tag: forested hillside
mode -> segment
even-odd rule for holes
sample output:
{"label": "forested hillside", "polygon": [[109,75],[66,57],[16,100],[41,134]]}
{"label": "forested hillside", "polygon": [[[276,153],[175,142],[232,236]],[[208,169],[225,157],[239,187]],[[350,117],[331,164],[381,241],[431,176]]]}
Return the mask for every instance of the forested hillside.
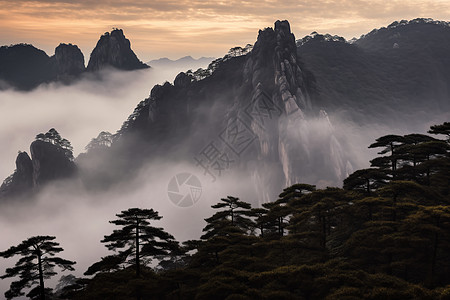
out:
{"label": "forested hillside", "polygon": [[[450,123],[432,126],[429,132],[435,136],[422,134],[388,135],[379,138],[368,147],[380,149],[379,156],[371,161],[371,168],[356,171],[344,181],[344,188],[317,189],[312,185],[297,183],[283,190],[278,199],[254,208],[244,200],[228,195],[213,205],[215,213],[206,219],[201,239],[178,243],[171,234],[151,224],[162,218],[155,210],[146,208],[131,208],[117,214],[117,219],[111,222],[117,228],[101,241],[110,250],[111,255],[101,258],[85,272],[86,278],[68,277],[55,294],[46,289],[47,299],[448,299],[450,295],[450,187]],[[25,276],[7,292],[9,296],[27,287]],[[14,247],[0,255],[10,257]],[[6,272],[12,277],[14,268]]]}

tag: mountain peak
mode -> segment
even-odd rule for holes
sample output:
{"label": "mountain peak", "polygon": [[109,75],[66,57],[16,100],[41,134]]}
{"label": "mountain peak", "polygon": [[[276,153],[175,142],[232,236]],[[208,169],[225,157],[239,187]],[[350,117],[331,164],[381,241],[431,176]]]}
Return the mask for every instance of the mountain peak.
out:
{"label": "mountain peak", "polygon": [[96,46],[92,52],[90,58],[87,69],[89,71],[97,71],[107,67],[111,67],[123,70],[132,70],[148,68],[149,66],[141,62],[131,48],[131,43],[125,36],[122,29],[115,28],[110,32],[107,32],[101,36]]}
{"label": "mountain peak", "polygon": [[61,43],[55,50],[54,58],[56,63],[58,78],[61,79],[72,76],[77,76],[85,71],[84,57],[80,49],[76,45],[68,44]]}
{"label": "mountain peak", "polygon": [[289,22],[286,20],[282,20],[284,21],[277,20],[275,23],[275,32],[280,31],[285,32],[283,33],[289,34],[291,33],[290,26]]}

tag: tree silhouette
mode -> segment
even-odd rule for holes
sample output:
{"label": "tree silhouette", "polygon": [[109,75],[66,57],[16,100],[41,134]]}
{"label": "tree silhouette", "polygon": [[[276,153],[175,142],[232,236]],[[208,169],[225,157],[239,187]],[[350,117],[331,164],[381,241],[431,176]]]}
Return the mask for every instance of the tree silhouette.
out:
{"label": "tree silhouette", "polygon": [[254,228],[254,224],[250,217],[252,215],[251,210],[251,206],[248,202],[241,201],[237,197],[227,196],[227,198],[222,198],[220,202],[210,207],[217,209],[225,209],[215,213],[214,215],[207,219],[204,220],[208,223],[203,230],[205,233],[202,237],[202,239],[206,239],[217,234],[221,229],[221,228],[229,226],[229,225],[234,226],[245,232]]}
{"label": "tree silhouette", "polygon": [[391,172],[394,179],[396,179],[397,171],[397,165],[398,157],[396,152],[397,148],[404,144],[405,138],[401,136],[397,135],[387,135],[376,139],[376,142],[370,145],[369,148],[373,148],[384,147],[384,149],[377,154],[382,154],[382,155],[387,153],[391,155],[381,157],[377,159],[372,160],[371,163],[372,167],[378,167],[387,171],[387,167],[390,165]]}
{"label": "tree silhouette", "polygon": [[431,126],[429,131],[428,132],[432,134],[439,134],[446,135],[447,137],[447,141],[450,141],[450,122],[444,122],[444,123],[439,125],[435,125]]}
{"label": "tree silhouette", "polygon": [[25,295],[22,289],[30,288],[37,284],[39,285],[32,289],[26,296],[35,299],[45,300],[45,296],[49,290],[44,287],[44,279],[47,279],[57,274],[54,270],[56,266],[64,270],[69,270],[73,271],[73,266],[75,262],[56,257],[54,255],[64,250],[55,241],[55,236],[33,236],[22,242],[17,246],[12,246],[7,250],[0,253],[0,257],[8,258],[17,255],[22,256],[13,268],[6,268],[6,274],[0,277],[1,278],[19,277],[19,280],[12,282],[9,290],[5,292],[5,297],[8,299]]}
{"label": "tree silhouette", "polygon": [[111,147],[111,146],[113,142],[113,135],[109,132],[103,131],[99,133],[99,135],[95,138],[93,138],[85,148],[85,150],[90,151],[95,149],[99,149]]}
{"label": "tree silhouette", "polygon": [[373,191],[386,184],[388,179],[387,175],[382,171],[375,168],[370,168],[368,169],[364,169],[358,170],[353,173],[347,178],[344,181],[344,189],[353,190],[358,190],[364,192],[369,196]]}
{"label": "tree silhouette", "polygon": [[[106,244],[106,247],[111,250],[125,249],[117,254],[115,260],[109,255],[104,262],[109,264],[113,263],[117,265],[123,263],[134,264],[136,271],[136,276],[140,277],[140,268],[143,258],[151,259],[151,257],[169,255],[171,250],[177,249],[178,245],[173,236],[166,232],[161,228],[150,226],[150,220],[159,220],[163,217],[152,209],[131,208],[115,215],[119,218],[109,222],[122,228],[114,230],[112,234],[105,236],[101,242]],[[95,270],[98,265],[94,264],[91,270]],[[132,259],[125,260],[130,257]]]}
{"label": "tree silhouette", "polygon": [[70,142],[66,139],[61,137],[61,136],[56,129],[52,128],[46,133],[41,133],[36,136],[36,140],[39,140],[50,143],[54,145],[58,146],[63,149],[64,153],[65,153],[66,157],[72,160],[74,159],[73,154],[73,148]]}
{"label": "tree silhouette", "polygon": [[[295,184],[284,189],[274,201],[252,209],[249,204],[229,195],[214,206],[214,214],[207,219],[200,240],[186,241],[181,251],[172,252],[172,259],[164,261],[156,272],[144,267],[141,276],[136,279],[133,268],[120,269],[116,266],[125,264],[128,256],[134,255],[135,237],[111,239],[128,249],[115,256],[107,256],[90,268],[92,274],[107,270],[88,281],[86,288],[77,286],[74,300],[127,299],[137,296],[143,299],[411,299],[448,299],[450,294],[450,159],[448,142],[417,133],[402,136],[389,135],[379,138],[371,147],[383,147],[382,156],[372,161],[372,168],[357,171],[344,181],[344,188],[331,188],[319,189],[307,184]],[[130,216],[130,222],[115,221],[132,233],[135,227],[135,218]],[[126,235],[115,230],[115,237]]]}

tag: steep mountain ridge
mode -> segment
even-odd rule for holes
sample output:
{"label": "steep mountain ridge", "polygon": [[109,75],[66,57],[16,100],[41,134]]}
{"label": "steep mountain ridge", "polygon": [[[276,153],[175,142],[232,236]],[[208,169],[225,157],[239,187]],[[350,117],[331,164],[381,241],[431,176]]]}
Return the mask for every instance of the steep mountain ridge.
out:
{"label": "steep mountain ridge", "polygon": [[16,161],[16,169],[13,174],[6,179],[0,187],[0,198],[12,198],[18,196],[24,196],[37,191],[48,183],[57,180],[71,178],[76,175],[76,165],[66,154],[64,150],[59,146],[42,140],[36,140],[31,143],[30,147],[31,159],[27,152],[19,152]]}
{"label": "steep mountain ridge", "polygon": [[122,29],[115,29],[110,32],[112,33],[107,32],[101,36],[96,46],[92,52],[90,58],[87,68],[88,71],[97,71],[109,67],[113,67],[120,70],[132,70],[148,68],[148,66],[140,61],[132,50],[130,41],[125,37]]}
{"label": "steep mountain ridge", "polygon": [[[108,168],[121,169],[126,178],[130,175],[124,171],[142,165],[142,158],[160,160],[185,160],[192,157],[188,162],[196,166],[205,176],[205,180],[215,181],[225,174],[239,172],[252,179],[260,193],[258,201],[268,202],[281,187],[297,181],[313,171],[314,153],[319,153],[323,144],[318,144],[316,149],[304,145],[309,142],[299,129],[308,126],[308,118],[319,116],[319,110],[314,110],[310,94],[312,90],[308,85],[315,80],[299,66],[294,36],[287,21],[277,21],[274,27],[261,30],[252,51],[245,55],[232,57],[228,56],[213,62],[209,67],[211,75],[198,80],[190,74],[181,73],[174,79],[174,85],[167,83],[155,86],[151,92],[150,97],[141,102],[116,136],[116,141],[106,156],[104,152],[99,155],[86,153],[77,159],[80,169],[89,174],[88,184],[95,182],[95,171],[105,175]],[[333,172],[323,178],[332,182],[346,175],[345,164],[337,163],[338,175]],[[336,141],[329,130],[323,142],[334,149]],[[120,156],[122,165],[118,167],[117,162],[111,163],[111,157]],[[323,164],[334,159],[324,152]],[[318,172],[317,177],[323,176],[324,172]]]}
{"label": "steep mountain ridge", "polygon": [[[167,82],[153,87],[148,98],[140,102],[134,111],[115,135],[111,146],[90,150],[76,159],[80,177],[89,188],[104,189],[119,182],[130,180],[148,162],[184,162],[196,167],[205,177],[201,180],[215,181],[230,174],[238,174],[251,179],[258,193],[258,199],[252,202],[265,202],[273,200],[279,190],[296,182],[305,182],[325,186],[338,184],[354,170],[356,158],[348,146],[347,131],[337,129],[335,115],[355,126],[395,126],[413,118],[416,123],[429,122],[429,115],[440,114],[450,116],[450,54],[450,32],[440,24],[415,22],[400,26],[390,26],[388,35],[382,29],[362,38],[366,44],[377,43],[379,33],[391,42],[387,36],[395,35],[400,28],[409,41],[396,47],[363,48],[358,40],[349,43],[337,36],[313,34],[297,44],[287,21],[277,21],[274,27],[260,30],[255,44],[249,52],[241,53],[234,52],[212,62],[207,69],[199,73],[188,72],[177,75],[173,85]],[[434,32],[426,41],[420,31],[425,25],[427,33]],[[421,40],[427,47],[415,46]],[[433,39],[443,41],[433,44]]]}
{"label": "steep mountain ridge", "polygon": [[391,123],[400,119],[407,120],[414,111],[421,110],[427,111],[434,110],[444,112],[450,110],[450,54],[450,27],[447,22],[434,21],[429,19],[416,19],[409,21],[394,22],[386,28],[381,28],[348,43],[343,39],[327,39],[325,35],[313,35],[298,42],[298,52],[306,69],[315,75],[318,97],[314,100],[317,106],[325,107],[329,110],[339,110],[347,117],[357,121],[376,122],[387,115],[398,114],[394,119],[387,118],[386,122]]}
{"label": "steep mountain ridge", "polygon": [[174,67],[179,68],[183,68],[186,70],[191,69],[195,71],[199,68],[204,68],[212,62],[216,58],[210,57],[202,57],[195,59],[190,56],[187,56],[174,60],[167,58],[162,58],[154,60],[148,61],[146,64],[152,67],[165,68],[170,68]]}
{"label": "steep mountain ridge", "polygon": [[89,63],[87,69],[85,66],[84,57],[78,46],[70,44],[60,44],[55,50],[55,54],[50,57],[43,51],[29,44],[22,44],[0,47],[0,90],[9,88],[13,88],[21,90],[31,90],[41,84],[58,81],[69,84],[78,78],[85,72],[96,72],[108,68],[114,68],[120,70],[133,70],[146,68],[150,67],[140,61],[132,50],[130,42],[124,35],[122,30],[116,29],[110,33],[106,33],[100,37],[96,47],[92,51]]}
{"label": "steep mountain ridge", "polygon": [[70,44],[60,44],[55,50],[55,54],[52,58],[55,60],[57,79],[60,80],[69,80],[73,77],[77,77],[78,76],[85,71],[85,65],[84,56],[78,46]]}

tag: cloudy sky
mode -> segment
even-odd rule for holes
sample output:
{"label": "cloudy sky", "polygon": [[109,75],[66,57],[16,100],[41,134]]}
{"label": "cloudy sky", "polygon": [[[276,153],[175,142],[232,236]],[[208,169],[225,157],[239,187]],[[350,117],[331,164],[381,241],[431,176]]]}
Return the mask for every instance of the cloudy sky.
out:
{"label": "cloudy sky", "polygon": [[98,0],[94,1],[82,0],[0,0],[0,45],[7,45],[22,42],[31,43],[44,50],[50,55],[54,53],[54,48],[61,42],[78,44],[87,58],[101,34],[115,27],[123,28],[127,37],[131,40],[133,48],[143,61],[161,57],[178,58],[185,55],[200,56],[223,56],[230,47],[254,42],[259,29],[271,26],[276,19],[289,19],[294,33],[298,38],[315,31],[340,35],[348,38],[357,37],[375,28],[389,25],[392,21],[420,17],[428,17],[441,20],[450,20],[450,0],[286,0],[282,1],[260,0],[235,1],[171,0]]}

